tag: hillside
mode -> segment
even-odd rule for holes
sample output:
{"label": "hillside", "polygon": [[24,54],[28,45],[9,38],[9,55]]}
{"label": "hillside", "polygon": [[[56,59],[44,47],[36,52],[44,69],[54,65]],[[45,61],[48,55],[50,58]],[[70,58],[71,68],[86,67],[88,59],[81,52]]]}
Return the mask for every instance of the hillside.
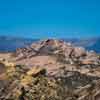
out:
{"label": "hillside", "polygon": [[88,51],[84,48],[79,46],[76,46],[68,42],[66,42],[62,40],[46,39],[48,40],[43,40],[31,43],[31,44],[26,46],[23,48],[17,48],[15,52],[9,53],[5,53],[0,55],[0,99],[3,100],[99,100],[100,98],[100,57],[97,53],[92,51]]}

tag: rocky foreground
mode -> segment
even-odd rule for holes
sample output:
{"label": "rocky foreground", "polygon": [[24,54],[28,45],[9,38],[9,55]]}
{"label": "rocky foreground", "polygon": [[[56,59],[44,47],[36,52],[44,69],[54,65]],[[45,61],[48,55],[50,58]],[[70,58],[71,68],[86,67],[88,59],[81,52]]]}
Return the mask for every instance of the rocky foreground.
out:
{"label": "rocky foreground", "polygon": [[25,48],[21,48],[17,49],[14,53],[10,54],[8,58],[4,57],[6,59],[1,59],[0,64],[0,100],[100,100],[100,56],[93,51],[86,51],[84,48],[80,47],[76,47],[69,43],[59,40],[48,39],[48,40],[41,41],[34,43],[29,46]]}

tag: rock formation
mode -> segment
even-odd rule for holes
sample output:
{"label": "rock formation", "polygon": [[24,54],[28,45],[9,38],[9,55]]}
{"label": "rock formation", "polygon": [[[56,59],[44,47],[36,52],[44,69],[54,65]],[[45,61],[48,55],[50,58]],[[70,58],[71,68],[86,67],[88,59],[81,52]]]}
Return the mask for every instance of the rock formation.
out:
{"label": "rock formation", "polygon": [[48,40],[41,41],[34,43],[29,46],[25,48],[21,48],[17,49],[15,53],[11,56],[12,60],[12,62],[4,60],[5,61],[1,61],[0,66],[0,100],[100,100],[100,57],[94,52],[88,51],[81,47],[76,47],[73,45],[69,43],[59,40],[48,39]]}

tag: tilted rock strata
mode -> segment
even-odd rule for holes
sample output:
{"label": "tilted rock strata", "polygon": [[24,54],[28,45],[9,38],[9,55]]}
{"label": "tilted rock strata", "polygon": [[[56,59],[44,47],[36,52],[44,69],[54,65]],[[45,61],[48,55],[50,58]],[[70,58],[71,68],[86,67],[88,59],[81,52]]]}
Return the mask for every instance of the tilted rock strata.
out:
{"label": "tilted rock strata", "polygon": [[63,55],[66,57],[64,58],[67,62],[67,59],[70,64],[76,64],[74,63],[78,62],[82,64],[100,64],[100,60],[97,55],[96,53],[90,51],[90,52],[85,50],[84,48],[80,47],[76,47],[69,43],[63,42],[65,41],[57,40],[49,39],[47,40],[46,40],[34,43],[32,45],[25,48],[21,48],[17,49],[15,53],[16,57],[17,60],[28,59],[29,59],[36,56],[41,55],[41,56],[43,55],[47,55],[49,56],[54,55],[58,55],[59,53],[59,52]]}

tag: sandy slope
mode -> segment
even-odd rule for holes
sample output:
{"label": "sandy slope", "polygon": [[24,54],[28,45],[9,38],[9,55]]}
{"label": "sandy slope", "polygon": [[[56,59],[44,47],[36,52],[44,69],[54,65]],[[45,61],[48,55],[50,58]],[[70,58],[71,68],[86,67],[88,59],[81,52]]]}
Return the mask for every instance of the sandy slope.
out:
{"label": "sandy slope", "polygon": [[2,59],[11,60],[9,58],[11,57],[11,53],[0,53],[0,60]]}

